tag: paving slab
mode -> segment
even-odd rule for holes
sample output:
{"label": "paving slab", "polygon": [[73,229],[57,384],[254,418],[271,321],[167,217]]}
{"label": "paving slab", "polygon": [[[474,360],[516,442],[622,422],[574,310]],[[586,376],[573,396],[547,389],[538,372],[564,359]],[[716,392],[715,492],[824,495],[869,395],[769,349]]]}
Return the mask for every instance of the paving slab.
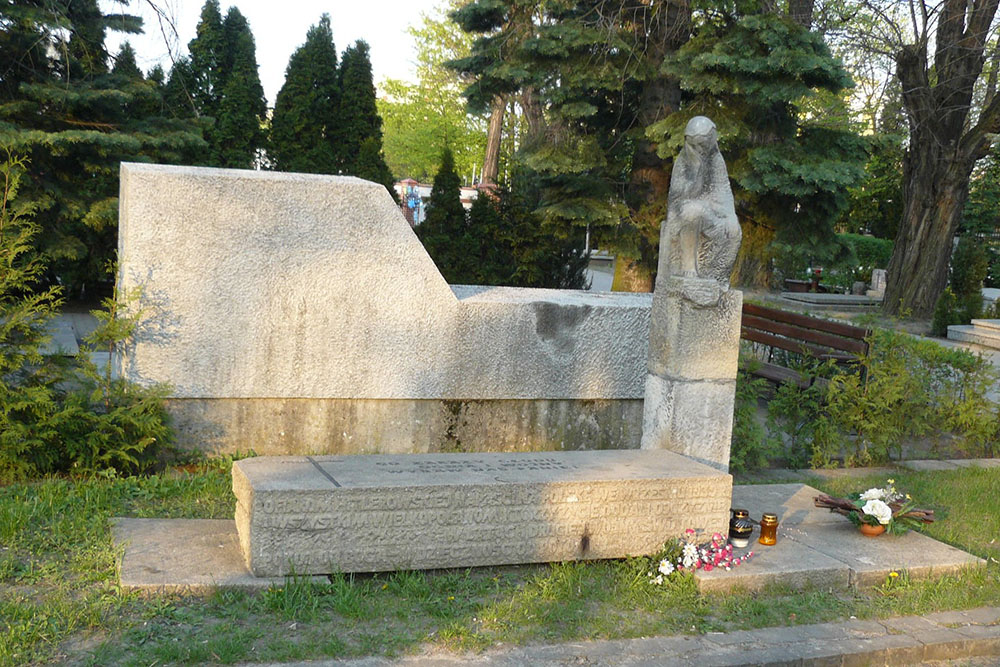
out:
{"label": "paving slab", "polygon": [[781,292],[781,298],[791,301],[816,305],[855,306],[876,306],[882,304],[882,299],[870,297],[865,295],[853,295],[829,293],[797,292]]}
{"label": "paving slab", "polygon": [[79,354],[79,348],[74,330],[70,321],[62,318],[54,318],[48,325],[49,340],[40,348],[41,354],[49,356],[59,355],[68,356],[75,356]]}
{"label": "paving slab", "polygon": [[[233,588],[249,590],[261,590],[285,584],[285,577],[258,578],[252,575],[246,566],[240,548],[234,520],[116,518],[111,521],[114,544],[124,550],[120,565],[120,584],[124,590],[135,590],[152,593],[208,594],[219,588]],[[317,577],[312,580],[319,583],[329,582],[326,577]]]}
{"label": "paving slab", "polygon": [[904,468],[915,471],[934,471],[955,470],[961,467],[952,461],[940,460],[911,460],[909,461],[902,461],[899,465]]}
{"label": "paving slab", "polygon": [[793,527],[785,532],[785,537],[812,548],[849,566],[851,570],[851,586],[871,586],[883,583],[891,571],[905,571],[914,579],[953,573],[965,568],[985,565],[985,561],[970,554],[914,531],[901,536],[884,535],[874,538],[865,537],[845,518],[841,524],[806,524]]}
{"label": "paving slab", "polygon": [[995,468],[1000,467],[1000,459],[994,458],[978,458],[974,459],[951,459],[947,461],[961,467]]}
{"label": "paving slab", "polygon": [[772,512],[777,514],[780,526],[787,526],[805,523],[842,523],[845,518],[827,509],[816,507],[813,499],[822,493],[817,489],[801,483],[787,483],[785,484],[751,485],[735,485],[733,489],[733,507],[748,509],[755,520],[764,512]]}
{"label": "paving slab", "polygon": [[875,475],[892,476],[898,468],[883,466],[881,467],[853,468],[819,469],[804,469],[797,471],[808,477],[827,479],[834,479],[864,477]]}
{"label": "paving slab", "polygon": [[[482,653],[453,653],[425,645],[420,654],[390,658],[378,657],[287,663],[280,667],[356,667],[481,665],[490,667],[586,665],[590,667],[701,665],[766,665],[770,667],[789,666],[916,665],[941,660],[969,660],[976,665],[997,664],[994,659],[1000,655],[1000,625],[972,622],[961,627],[966,634],[915,616],[870,621],[854,620],[840,622],[691,635],[577,642],[529,646],[496,646]],[[999,608],[984,608],[999,613]]]}

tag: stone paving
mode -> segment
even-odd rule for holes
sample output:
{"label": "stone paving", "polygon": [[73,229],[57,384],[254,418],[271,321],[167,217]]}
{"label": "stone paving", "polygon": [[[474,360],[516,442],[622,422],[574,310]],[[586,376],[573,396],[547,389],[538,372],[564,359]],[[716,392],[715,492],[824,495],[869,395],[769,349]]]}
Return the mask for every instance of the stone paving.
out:
{"label": "stone paving", "polygon": [[496,647],[482,654],[449,654],[437,652],[399,658],[372,658],[284,663],[284,667],[373,667],[396,666],[442,667],[454,665],[477,665],[493,667],[586,665],[591,667],[618,666],[685,666],[760,665],[764,666],[891,665],[915,665],[943,660],[952,661],[988,658],[983,664],[997,664],[1000,659],[1000,607],[985,607],[977,609],[873,620],[861,620],[717,633],[618,640],[604,640],[518,647]]}

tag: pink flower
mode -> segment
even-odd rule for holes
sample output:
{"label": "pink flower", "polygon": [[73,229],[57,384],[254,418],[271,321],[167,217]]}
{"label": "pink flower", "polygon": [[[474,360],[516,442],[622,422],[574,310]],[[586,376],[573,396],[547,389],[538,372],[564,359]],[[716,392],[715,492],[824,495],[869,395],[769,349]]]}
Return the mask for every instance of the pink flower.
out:
{"label": "pink flower", "polygon": [[733,561],[735,565],[739,565],[741,563],[741,559],[739,558],[737,558]]}
{"label": "pink flower", "polygon": [[685,533],[689,535],[694,535],[695,533],[696,532],[692,529],[689,528],[685,530]]}
{"label": "pink flower", "polygon": [[705,564],[704,569],[707,572],[712,571],[713,567],[711,564]]}

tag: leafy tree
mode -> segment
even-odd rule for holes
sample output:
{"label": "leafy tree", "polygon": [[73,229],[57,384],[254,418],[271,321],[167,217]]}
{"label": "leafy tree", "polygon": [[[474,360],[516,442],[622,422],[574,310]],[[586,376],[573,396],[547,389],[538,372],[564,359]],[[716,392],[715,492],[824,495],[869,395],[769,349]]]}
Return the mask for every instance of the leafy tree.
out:
{"label": "leafy tree", "polygon": [[[486,124],[483,115],[469,114],[461,94],[464,85],[459,75],[443,63],[468,56],[472,37],[440,13],[424,16],[420,26],[410,28],[409,33],[416,43],[416,82],[387,79],[380,86],[382,94],[378,101],[378,109],[383,121],[384,138],[383,143],[387,163],[395,174],[421,180],[430,180],[437,168],[441,153],[446,145],[452,149],[458,173],[463,176],[478,172],[483,158]],[[458,0],[452,0],[444,6],[452,9],[458,6]]]}
{"label": "leafy tree", "polygon": [[953,237],[959,225],[974,164],[988,153],[992,137],[1000,128],[1000,95],[996,94],[997,70],[1000,63],[1000,51],[994,48],[993,26],[998,6],[998,0],[945,0],[933,3],[914,1],[908,7],[872,0],[864,4],[878,20],[882,37],[873,48],[893,55],[910,133],[903,165],[903,212],[888,272],[884,308],[890,313],[911,312],[918,316],[929,316],[947,281]]}
{"label": "leafy tree", "polygon": [[462,205],[460,195],[461,182],[454,169],[454,160],[450,149],[446,148],[442,153],[440,166],[435,177],[425,219],[415,230],[419,238],[448,283],[470,283],[475,271],[475,258],[467,246],[468,228],[465,210]]}
{"label": "leafy tree", "polygon": [[276,170],[334,174],[340,170],[339,149],[335,143],[340,95],[337,59],[329,15],[324,14],[317,25],[310,27],[304,44],[293,53],[286,70],[285,81],[277,96],[272,119],[268,156]]}
{"label": "leafy tree", "polygon": [[895,239],[903,209],[902,172],[903,146],[899,135],[879,134],[871,138],[868,158],[863,179],[859,185],[849,188],[849,205],[844,222],[849,231],[868,233],[882,239]]}
{"label": "leafy tree", "polygon": [[141,31],[141,20],[136,17],[101,14],[96,0],[4,6],[4,22],[0,22],[0,42],[21,45],[32,39],[45,48],[27,51],[22,58],[3,52],[16,73],[17,87],[4,85],[0,106],[0,140],[6,147],[28,157],[29,173],[20,195],[35,206],[35,219],[42,229],[35,242],[50,256],[49,278],[61,281],[74,296],[109,278],[106,267],[117,246],[118,170],[120,161],[188,162],[205,147],[196,123],[162,118],[159,85],[136,76],[128,46],[119,54],[117,71],[109,70],[104,41],[106,29]]}

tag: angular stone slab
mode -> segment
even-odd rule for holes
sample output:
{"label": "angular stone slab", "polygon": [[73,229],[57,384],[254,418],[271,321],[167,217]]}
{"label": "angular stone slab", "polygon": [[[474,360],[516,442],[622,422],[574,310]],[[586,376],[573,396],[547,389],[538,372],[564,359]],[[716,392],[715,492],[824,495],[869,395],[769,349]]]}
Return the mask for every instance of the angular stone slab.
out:
{"label": "angular stone slab", "polygon": [[124,550],[120,567],[120,585],[125,590],[135,590],[153,593],[174,593],[207,594],[218,588],[234,588],[250,590],[258,590],[284,584],[284,579],[279,577],[257,578],[247,569],[239,548],[239,540],[234,520],[114,518],[112,525],[112,534],[115,545]]}
{"label": "angular stone slab", "polygon": [[976,344],[992,348],[1000,348],[1000,331],[971,325],[950,325],[947,329],[947,338],[951,340]]}
{"label": "angular stone slab", "polygon": [[885,581],[891,571],[907,571],[911,578],[920,579],[953,573],[966,568],[983,566],[984,560],[920,533],[911,531],[901,536],[884,535],[874,538],[864,537],[846,518],[839,524],[813,524],[796,526],[789,537],[797,542],[822,552],[846,564],[851,570],[851,586],[870,586],[880,584]]}
{"label": "angular stone slab", "polygon": [[723,532],[728,522],[732,477],[669,451],[582,451],[557,452],[290,457],[263,457],[238,461],[233,465],[233,487],[237,499],[236,518],[241,547],[249,568],[257,575],[314,574],[443,568],[622,557],[652,553],[688,527]]}

